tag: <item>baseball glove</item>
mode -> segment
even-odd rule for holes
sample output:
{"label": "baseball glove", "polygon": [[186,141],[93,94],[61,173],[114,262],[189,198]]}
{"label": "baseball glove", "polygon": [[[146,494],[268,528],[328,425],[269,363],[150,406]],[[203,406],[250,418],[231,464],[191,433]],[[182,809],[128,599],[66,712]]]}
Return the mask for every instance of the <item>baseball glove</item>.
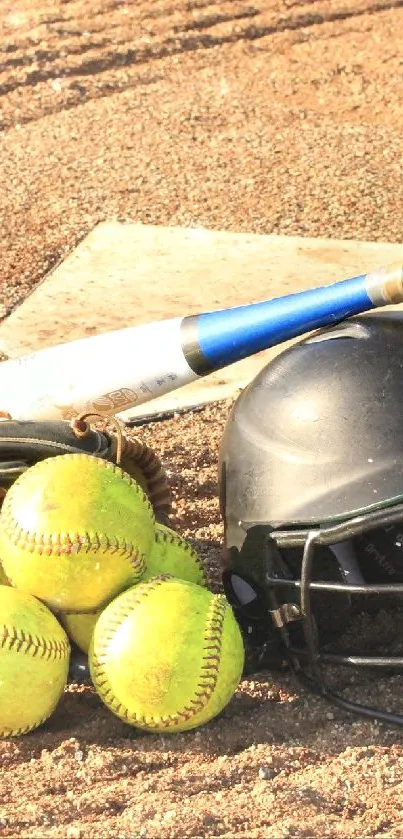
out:
{"label": "baseball glove", "polygon": [[116,434],[103,429],[99,430],[88,423],[89,418],[104,419],[92,414],[84,414],[70,421],[17,421],[10,418],[0,418],[0,505],[10,487],[20,474],[36,462],[52,456],[70,453],[85,453],[102,458],[117,464],[140,484],[148,496],[153,507],[156,520],[173,528],[169,516],[171,508],[171,497],[167,475],[155,451],[137,439],[130,439],[123,434],[116,418],[107,419],[115,424]]}

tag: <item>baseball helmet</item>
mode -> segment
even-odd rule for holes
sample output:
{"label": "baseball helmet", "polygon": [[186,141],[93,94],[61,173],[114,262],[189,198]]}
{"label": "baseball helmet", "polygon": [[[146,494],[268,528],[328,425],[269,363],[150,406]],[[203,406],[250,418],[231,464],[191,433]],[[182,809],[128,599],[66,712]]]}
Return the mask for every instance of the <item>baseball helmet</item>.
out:
{"label": "baseball helmet", "polygon": [[306,687],[342,708],[397,725],[403,725],[403,715],[350,698],[339,688],[338,665],[362,674],[403,673],[403,656],[375,649],[372,640],[362,653],[353,623],[363,614],[372,616],[391,608],[395,615],[403,606],[403,312],[390,311],[359,316],[316,332],[288,348],[271,360],[241,393],[232,408],[225,427],[219,454],[219,498],[224,527],[223,586],[244,634],[249,671],[291,665]]}

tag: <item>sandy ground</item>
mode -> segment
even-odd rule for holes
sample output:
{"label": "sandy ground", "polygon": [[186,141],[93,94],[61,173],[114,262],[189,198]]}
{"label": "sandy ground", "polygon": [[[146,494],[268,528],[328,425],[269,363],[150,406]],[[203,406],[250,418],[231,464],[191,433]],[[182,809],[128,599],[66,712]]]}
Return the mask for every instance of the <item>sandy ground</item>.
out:
{"label": "sandy ground", "polygon": [[[195,225],[243,231],[401,241],[402,196],[401,161],[403,7],[400,1],[342,0],[230,2],[147,0],[137,2],[2,0],[0,11],[0,76],[1,116],[0,191],[2,314],[8,313],[61,258],[100,220],[114,218],[152,223]],[[0,835],[7,837],[308,837],[402,837],[403,752],[400,732],[350,717],[305,694],[291,675],[262,673],[243,680],[234,699],[217,720],[193,733],[165,737],[140,734],[111,716],[89,687],[71,685],[50,721],[34,734],[0,743]],[[193,541],[205,562],[212,588],[219,589],[222,528],[218,513],[216,464],[220,438],[230,405],[224,403],[135,430],[156,447],[171,475],[177,529]],[[355,683],[353,690],[367,698],[374,692],[392,704],[397,701],[398,680]],[[383,628],[393,634],[394,621]]]}

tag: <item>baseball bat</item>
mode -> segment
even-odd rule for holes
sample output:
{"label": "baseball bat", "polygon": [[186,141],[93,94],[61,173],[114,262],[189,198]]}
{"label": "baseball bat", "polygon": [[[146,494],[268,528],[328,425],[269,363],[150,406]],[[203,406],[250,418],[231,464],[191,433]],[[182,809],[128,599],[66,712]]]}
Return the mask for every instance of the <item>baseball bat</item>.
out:
{"label": "baseball bat", "polygon": [[107,416],[132,408],[183,386],[214,371],[307,332],[339,322],[351,316],[386,305],[403,302],[403,265],[390,265],[371,272],[321,287],[247,305],[137,325],[49,347],[0,364],[0,413],[21,420],[46,419],[69,419],[83,412],[94,412]]}

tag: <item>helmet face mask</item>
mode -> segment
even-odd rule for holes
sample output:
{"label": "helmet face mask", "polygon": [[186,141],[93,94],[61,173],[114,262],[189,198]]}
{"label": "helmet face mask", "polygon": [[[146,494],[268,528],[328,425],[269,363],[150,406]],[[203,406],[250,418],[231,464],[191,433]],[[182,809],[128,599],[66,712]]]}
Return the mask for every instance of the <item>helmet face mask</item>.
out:
{"label": "helmet face mask", "polygon": [[366,582],[360,570],[365,561],[355,567],[339,562],[346,545],[355,548],[356,540],[367,534],[370,546],[372,533],[379,534],[392,527],[403,528],[403,503],[393,508],[317,530],[273,531],[269,526],[255,525],[248,530],[241,550],[235,549],[227,553],[223,577],[224,590],[243,631],[250,669],[277,669],[287,663],[292,667],[306,687],[344,709],[403,726],[403,716],[350,701],[327,685],[326,665],[352,667],[367,671],[376,668],[379,674],[403,671],[403,655],[378,654],[371,644],[371,654],[354,649],[347,652],[337,649],[339,640],[356,616],[363,612],[374,614],[384,606],[397,610],[403,603],[403,581],[390,582],[385,573],[383,582]]}
{"label": "helmet face mask", "polygon": [[[385,609],[396,615],[403,605],[403,435],[400,430],[403,401],[403,333],[401,316],[391,320],[370,316],[353,320],[361,322],[356,333],[349,323],[350,352],[337,341],[326,340],[331,330],[321,331],[316,338],[300,342],[267,366],[237,400],[228,420],[220,452],[220,505],[225,528],[224,590],[243,631],[249,671],[290,666],[308,689],[344,709],[396,725],[403,725],[403,710],[399,714],[345,695],[335,671],[365,674],[376,685],[382,675],[403,673],[403,649],[394,651],[396,636],[379,649],[376,637],[368,643],[353,628],[365,613],[371,620]],[[341,375],[345,369],[345,409],[340,413],[342,399],[338,391],[336,401],[339,412],[332,412],[332,381],[327,400],[315,400],[321,386],[317,372]],[[302,382],[315,409],[312,427],[308,411],[298,424],[293,416],[287,427],[285,404],[293,413],[293,386],[299,387],[298,399],[301,406]],[[378,353],[382,347],[379,382],[372,364],[372,386],[365,380],[360,405],[355,367]],[[357,403],[368,425],[356,432]],[[349,385],[348,357],[351,353],[354,365]],[[314,461],[317,438],[320,442],[318,460]],[[285,377],[279,385],[279,372]]]}

